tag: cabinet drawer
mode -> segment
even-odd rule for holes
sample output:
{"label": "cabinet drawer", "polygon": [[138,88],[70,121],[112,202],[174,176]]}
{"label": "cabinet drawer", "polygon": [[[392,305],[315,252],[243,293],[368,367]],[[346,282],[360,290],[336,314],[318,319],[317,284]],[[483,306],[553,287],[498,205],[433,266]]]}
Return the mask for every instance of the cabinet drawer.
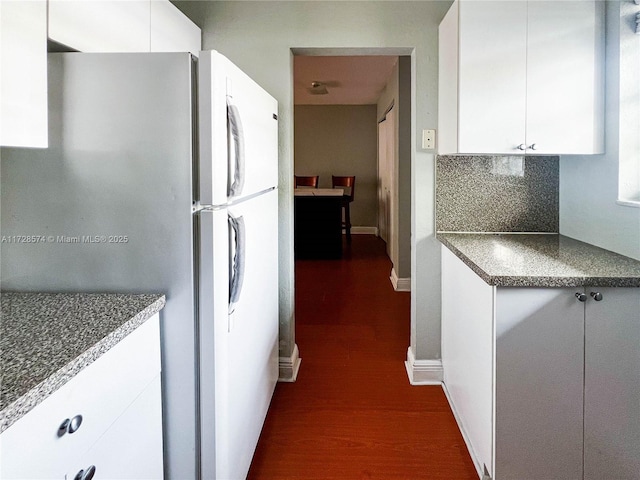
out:
{"label": "cabinet drawer", "polygon": [[161,388],[161,382],[159,374],[144,390],[107,431],[99,439],[90,450],[69,464],[66,479],[73,479],[80,470],[86,470],[92,466],[95,468],[95,480],[104,479],[132,480],[153,479],[163,479]]}
{"label": "cabinet drawer", "polygon": [[[0,435],[0,475],[3,479],[22,478],[50,478],[63,475],[72,458],[76,458],[89,449],[160,371],[159,316],[157,313],[80,373]],[[58,428],[65,419],[70,419],[77,415],[82,415],[81,427],[74,433],[58,436]]]}

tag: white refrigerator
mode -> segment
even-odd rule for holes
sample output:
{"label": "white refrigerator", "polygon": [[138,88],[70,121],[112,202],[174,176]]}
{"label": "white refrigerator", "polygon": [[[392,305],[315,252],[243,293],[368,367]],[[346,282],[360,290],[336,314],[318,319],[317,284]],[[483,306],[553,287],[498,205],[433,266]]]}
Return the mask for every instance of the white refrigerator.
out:
{"label": "white refrigerator", "polygon": [[[219,53],[211,51],[201,53],[198,61],[183,53],[115,54],[49,53],[49,147],[45,149],[2,148],[0,153],[1,207],[0,225],[3,235],[40,235],[54,240],[36,244],[3,244],[1,253],[2,291],[163,292],[168,303],[161,313],[164,466],[165,478],[240,479],[246,477],[278,375],[278,286],[277,101]],[[105,242],[82,242],[83,238],[106,238]],[[65,242],[65,238],[79,238],[79,242]]]}
{"label": "white refrigerator", "polygon": [[[199,63],[199,123],[200,165],[213,171],[200,176],[200,231],[201,245],[214,245],[208,252],[200,251],[200,318],[212,318],[214,322],[200,321],[200,391],[202,435],[202,478],[241,479],[246,477],[278,375],[278,309],[277,154],[277,102],[244,73],[223,56],[214,51],[201,53]],[[220,261],[216,256],[220,250],[225,253],[225,261]],[[207,453],[215,451],[215,462]]]}

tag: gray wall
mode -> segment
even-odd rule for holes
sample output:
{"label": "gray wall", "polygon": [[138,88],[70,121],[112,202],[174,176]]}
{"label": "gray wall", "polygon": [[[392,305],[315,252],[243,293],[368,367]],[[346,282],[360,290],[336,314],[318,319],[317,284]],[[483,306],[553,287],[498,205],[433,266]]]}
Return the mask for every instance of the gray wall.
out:
{"label": "gray wall", "polygon": [[393,265],[398,278],[411,278],[411,238],[412,212],[411,205],[412,197],[411,192],[412,132],[411,121],[412,117],[411,110],[411,56],[400,56],[377,103],[377,117],[380,122],[392,105],[395,113],[396,158],[398,159],[398,184],[396,188],[398,192],[398,265]]}
{"label": "gray wall", "polygon": [[370,2],[344,1],[273,2],[269,1],[179,1],[175,4],[203,29],[203,49],[217,49],[250,75],[279,101],[280,157],[279,185],[280,189],[280,356],[289,356],[293,349],[295,338],[294,328],[293,191],[293,48],[302,53],[311,48],[325,48],[324,54],[338,55],[372,53],[391,55],[410,55],[411,69],[411,139],[409,146],[411,161],[411,255],[412,321],[411,346],[416,359],[440,359],[440,246],[434,234],[434,155],[420,149],[418,132],[437,127],[437,27],[452,2],[446,1],[375,1]]}
{"label": "gray wall", "polygon": [[320,175],[320,188],[331,188],[331,175],[356,175],[354,200],[350,207],[352,226],[377,227],[377,138],[376,105],[296,105],[294,127],[295,132],[294,151],[295,175]]}
{"label": "gray wall", "polygon": [[[636,259],[640,260],[640,208],[617,204],[619,163],[630,159],[640,163],[638,141],[637,96],[639,91],[636,65],[640,54],[638,46],[638,36],[634,33],[635,27],[634,15],[638,8],[632,2],[607,1],[606,6],[606,119],[605,154],[594,156],[562,156],[560,162],[560,233]],[[626,86],[635,87],[635,120],[620,114],[620,98],[634,99],[633,91]],[[621,37],[635,46],[635,50],[626,50],[621,56],[620,41]],[[629,148],[629,140],[636,142],[636,146]],[[631,74],[636,75],[636,79],[624,77]],[[624,16],[621,20],[621,7]],[[620,73],[621,65],[624,73]]]}

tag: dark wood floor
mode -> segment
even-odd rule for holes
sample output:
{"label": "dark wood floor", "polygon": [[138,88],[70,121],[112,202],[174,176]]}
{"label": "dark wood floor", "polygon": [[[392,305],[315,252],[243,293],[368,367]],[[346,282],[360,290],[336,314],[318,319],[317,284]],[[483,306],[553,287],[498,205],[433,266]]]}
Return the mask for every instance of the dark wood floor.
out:
{"label": "dark wood floor", "polygon": [[342,260],[296,262],[296,342],[299,346],[302,362],[297,383],[278,383],[248,478],[261,480],[368,479],[392,480],[447,479],[461,480],[478,478],[441,387],[437,386],[410,386],[404,366],[410,333],[410,294],[394,292],[389,279],[391,265],[384,251],[384,243],[374,236],[355,235]]}

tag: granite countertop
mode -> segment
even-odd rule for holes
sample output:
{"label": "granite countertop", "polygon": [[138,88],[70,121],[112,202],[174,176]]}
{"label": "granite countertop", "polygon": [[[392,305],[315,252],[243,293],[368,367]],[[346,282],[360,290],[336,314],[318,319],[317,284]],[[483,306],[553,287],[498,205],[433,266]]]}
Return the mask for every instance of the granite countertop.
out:
{"label": "granite countertop", "polygon": [[556,234],[487,234],[465,233],[437,233],[438,240],[454,253],[489,285],[509,287],[564,287],[587,286],[614,287],[640,287],[640,261],[635,260],[571,238]]}
{"label": "granite countertop", "polygon": [[94,294],[72,293],[3,293],[0,299],[0,369],[2,376],[0,391],[0,433],[7,428],[67,382],[80,371],[98,358],[165,306],[165,296],[160,294]]}

